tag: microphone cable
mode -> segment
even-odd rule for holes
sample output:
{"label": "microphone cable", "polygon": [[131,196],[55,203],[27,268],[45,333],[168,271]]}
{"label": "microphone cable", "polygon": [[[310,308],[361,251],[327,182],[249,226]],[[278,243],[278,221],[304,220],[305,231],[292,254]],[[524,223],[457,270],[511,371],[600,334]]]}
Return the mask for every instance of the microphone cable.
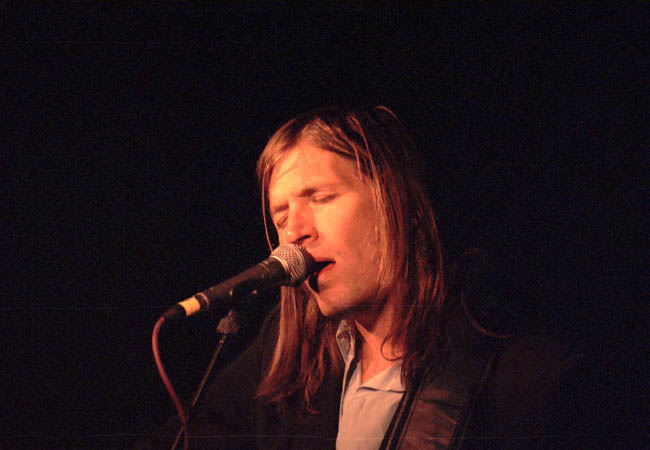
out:
{"label": "microphone cable", "polygon": [[[155,362],[160,376],[176,408],[181,425],[181,428],[184,435],[184,449],[188,450],[189,446],[189,440],[187,430],[187,413],[178,396],[167,374],[160,356],[159,347],[159,334],[163,324],[167,321],[165,316],[161,316],[155,324],[152,334],[152,349]],[[176,441],[173,446],[176,447]]]}

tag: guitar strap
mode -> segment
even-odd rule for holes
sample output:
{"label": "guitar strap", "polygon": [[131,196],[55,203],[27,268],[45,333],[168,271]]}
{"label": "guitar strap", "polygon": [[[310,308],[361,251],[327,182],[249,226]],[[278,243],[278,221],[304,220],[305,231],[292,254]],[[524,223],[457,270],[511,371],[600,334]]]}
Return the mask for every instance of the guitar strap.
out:
{"label": "guitar strap", "polygon": [[446,370],[425,382],[426,377],[420,376],[402,398],[394,414],[388,429],[380,446],[380,450],[412,450],[425,448],[455,450],[461,447],[479,396],[492,371],[496,357],[496,352],[492,351],[474,355],[467,354],[452,360]]}

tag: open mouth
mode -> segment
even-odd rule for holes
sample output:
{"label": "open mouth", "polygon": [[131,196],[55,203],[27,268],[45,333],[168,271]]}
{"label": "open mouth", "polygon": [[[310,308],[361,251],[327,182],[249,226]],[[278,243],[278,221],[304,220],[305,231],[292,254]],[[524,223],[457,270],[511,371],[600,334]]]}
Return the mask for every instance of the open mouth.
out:
{"label": "open mouth", "polygon": [[314,269],[308,280],[310,286],[314,291],[318,292],[318,276],[323,269],[334,263],[333,261],[319,261],[314,264]]}

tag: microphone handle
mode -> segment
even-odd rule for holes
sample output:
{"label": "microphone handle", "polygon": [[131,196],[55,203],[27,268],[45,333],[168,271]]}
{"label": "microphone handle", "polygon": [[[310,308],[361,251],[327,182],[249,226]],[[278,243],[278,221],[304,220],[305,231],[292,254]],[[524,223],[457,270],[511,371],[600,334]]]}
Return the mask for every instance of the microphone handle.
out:
{"label": "microphone handle", "polygon": [[163,314],[166,320],[178,320],[208,309],[216,302],[225,309],[230,308],[237,299],[255,295],[259,292],[282,283],[287,279],[286,269],[280,261],[274,257],[270,257],[254,266],[235,276],[223,282],[209,288],[177,304]]}

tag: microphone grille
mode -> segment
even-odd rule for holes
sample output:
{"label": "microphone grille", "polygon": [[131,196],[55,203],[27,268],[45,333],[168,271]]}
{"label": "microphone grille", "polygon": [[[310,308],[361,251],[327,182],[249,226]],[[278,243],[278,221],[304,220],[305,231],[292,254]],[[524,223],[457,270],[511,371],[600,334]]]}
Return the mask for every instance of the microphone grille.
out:
{"label": "microphone grille", "polygon": [[293,286],[297,286],[303,282],[312,272],[314,263],[313,257],[308,253],[304,247],[296,244],[283,244],[275,249],[270,256],[280,261],[285,268],[288,278],[286,284]]}

